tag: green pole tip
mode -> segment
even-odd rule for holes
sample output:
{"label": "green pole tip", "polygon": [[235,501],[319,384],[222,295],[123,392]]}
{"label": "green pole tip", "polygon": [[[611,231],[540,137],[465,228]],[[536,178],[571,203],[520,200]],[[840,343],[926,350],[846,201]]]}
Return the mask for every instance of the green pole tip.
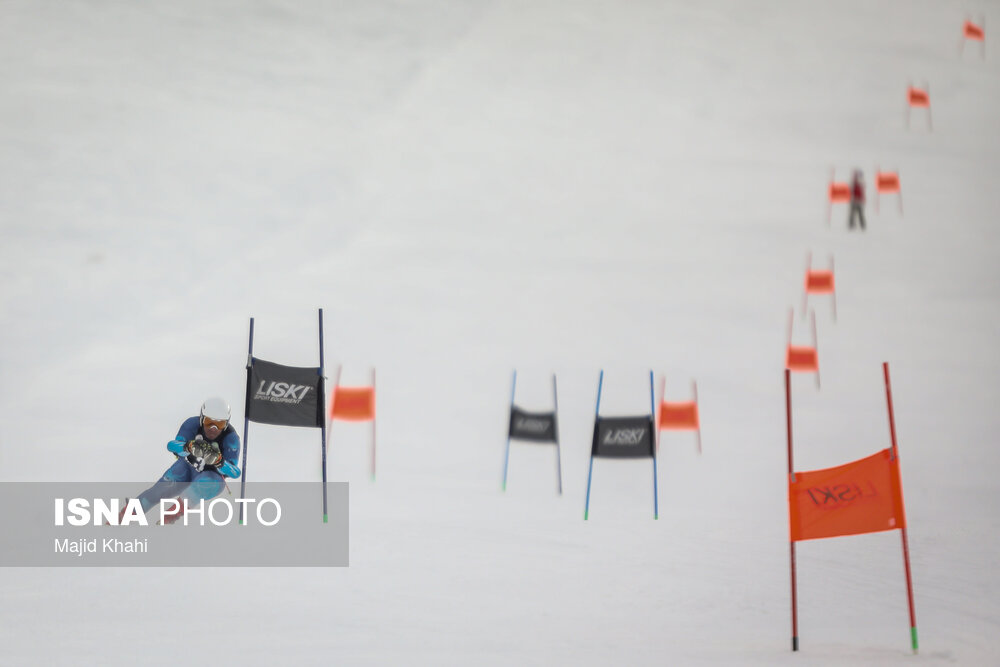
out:
{"label": "green pole tip", "polygon": [[589,512],[590,511],[585,511],[584,519],[585,521],[588,520]]}
{"label": "green pole tip", "polygon": [[918,636],[916,627],[911,627],[911,639],[913,652],[915,655],[918,651]]}
{"label": "green pole tip", "polygon": [[328,523],[328,516],[325,512],[323,516],[323,521],[324,523]]}

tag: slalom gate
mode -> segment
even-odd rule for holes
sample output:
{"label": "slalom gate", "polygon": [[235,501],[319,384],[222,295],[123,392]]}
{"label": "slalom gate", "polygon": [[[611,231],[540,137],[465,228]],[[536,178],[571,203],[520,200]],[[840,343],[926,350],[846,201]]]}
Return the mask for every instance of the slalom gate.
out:
{"label": "slalom gate", "polygon": [[679,402],[668,402],[664,400],[666,379],[664,375],[661,379],[660,391],[661,401],[659,407],[656,434],[656,449],[659,453],[660,431],[664,430],[685,431],[695,431],[696,439],[698,453],[702,453],[702,446],[697,387],[696,381],[692,380],[692,400]]}
{"label": "slalom gate", "polygon": [[[352,422],[371,422],[370,434],[371,460],[370,476],[373,482],[376,476],[376,378],[375,367],[370,370],[370,385],[350,387],[340,386],[341,366],[338,365],[335,377],[333,396],[330,403],[329,416],[330,421],[338,420]],[[328,437],[332,438],[332,424],[328,424]]]}
{"label": "slalom gate", "polygon": [[[324,419],[325,391],[323,364],[323,311],[319,308],[319,349],[320,365],[316,367],[290,367],[253,357],[254,329],[254,318],[250,318],[250,328],[245,407],[245,422],[242,461],[241,500],[245,497],[247,474],[247,460],[250,422],[283,426],[319,428],[321,432],[323,503],[323,520],[328,523],[327,488],[326,426]],[[240,522],[242,525],[244,504],[240,503]]]}
{"label": "slalom gate", "polygon": [[794,372],[815,374],[817,388],[821,387],[820,383],[818,359],[818,346],[816,330],[815,312],[810,309],[812,338],[812,346],[792,345],[792,332],[794,317],[794,309],[789,309],[785,363],[785,368]]}
{"label": "slalom gate", "polygon": [[815,269],[811,268],[812,252],[807,254],[804,291],[802,305],[802,316],[805,317],[808,305],[809,295],[829,295],[831,300],[832,316],[835,323],[837,317],[834,272],[834,264],[833,255],[829,255],[829,269]]}
{"label": "slalom gate", "polygon": [[876,165],[876,196],[875,203],[876,213],[879,213],[881,195],[886,194],[896,194],[898,205],[900,215],[903,215],[903,209],[900,180],[898,172],[884,172]]}
{"label": "slalom gate", "polygon": [[907,90],[907,129],[911,128],[911,113],[914,108],[921,109],[926,109],[926,115],[929,130],[933,132],[933,127],[929,94],[929,84],[926,83],[920,88],[915,87],[910,83]]}
{"label": "slalom gate", "polygon": [[919,649],[915,615],[906,523],[888,363],[882,363],[890,428],[891,446],[865,458],[834,467],[817,470],[795,472],[793,462],[792,421],[790,371],[786,368],[785,376],[790,548],[792,650],[797,652],[799,645],[797,601],[796,541],[896,530],[901,530],[902,547],[909,611],[911,646],[914,653]]}
{"label": "slalom gate", "polygon": [[589,519],[589,507],[594,457],[621,458],[651,458],[653,463],[654,519],[658,519],[658,509],[656,451],[654,439],[654,424],[655,402],[653,383],[653,371],[649,370],[650,406],[650,413],[645,415],[618,417],[601,417],[600,412],[600,403],[603,384],[604,370],[600,372],[587,486],[584,520]]}
{"label": "slalom gate", "polygon": [[839,182],[835,180],[835,169],[831,167],[827,190],[827,224],[830,225],[832,221],[832,209],[835,204],[848,204],[851,198],[850,191],[850,185],[846,182]]}
{"label": "slalom gate", "polygon": [[986,56],[985,35],[985,15],[981,15],[978,23],[975,23],[971,20],[967,18],[963,24],[962,33],[959,44],[959,56],[963,55],[966,42],[971,41],[980,43],[980,51],[981,59],[985,61]]}
{"label": "slalom gate", "polygon": [[558,493],[562,495],[561,458],[558,425],[558,396],[556,375],[552,373],[553,408],[551,412],[528,412],[515,405],[517,374],[516,369],[513,374],[509,412],[508,428],[505,451],[502,490],[506,491],[508,474],[508,467],[511,439],[540,444],[554,444],[556,448],[557,483]]}

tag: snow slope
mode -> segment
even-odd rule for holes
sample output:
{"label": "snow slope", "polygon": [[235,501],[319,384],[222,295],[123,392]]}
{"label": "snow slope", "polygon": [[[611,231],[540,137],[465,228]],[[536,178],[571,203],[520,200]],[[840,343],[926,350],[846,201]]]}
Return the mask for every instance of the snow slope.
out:
{"label": "snow slope", "polygon": [[[0,572],[0,664],[552,664],[766,665],[997,664],[991,640],[1000,627],[996,493],[999,304],[1000,86],[995,55],[956,47],[966,13],[995,15],[995,4],[908,2],[379,2],[43,3],[9,0],[0,14],[0,480],[133,480],[139,492],[171,463],[163,446],[206,395],[223,392],[241,414],[249,317],[255,317],[255,354],[292,366],[317,363],[316,308],[325,309],[327,366],[344,365],[343,383],[361,383],[378,368],[378,481],[367,480],[367,429],[335,425],[329,477],[351,482],[351,567],[343,569],[6,569]],[[822,390],[807,377],[793,377],[797,469],[821,468],[860,458],[890,444],[880,362],[892,372],[921,651],[911,655],[899,533],[884,533],[799,544],[800,653],[791,654],[782,359],[788,308],[796,307],[795,340],[810,336],[798,310],[807,251],[817,267],[836,256],[838,319],[816,298]],[[648,371],[666,375],[667,398],[683,398],[698,379],[705,453],[686,434],[666,434],[659,462],[660,519],[653,522],[650,463],[595,461],[590,520],[581,521],[599,369],[605,369],[602,414],[636,414],[649,409]],[[514,443],[506,494],[500,490],[511,371],[517,368],[519,405],[547,409],[550,372],[558,373],[564,495],[556,496],[554,450]],[[875,165],[900,171],[906,215],[887,197],[863,234],[849,233],[841,206],[827,225],[825,193],[831,167],[841,181],[860,166],[873,199]],[[315,480],[319,439],[316,432],[253,426],[250,465],[255,479]],[[906,130],[905,92],[908,81],[930,84],[934,132],[918,110]]]}

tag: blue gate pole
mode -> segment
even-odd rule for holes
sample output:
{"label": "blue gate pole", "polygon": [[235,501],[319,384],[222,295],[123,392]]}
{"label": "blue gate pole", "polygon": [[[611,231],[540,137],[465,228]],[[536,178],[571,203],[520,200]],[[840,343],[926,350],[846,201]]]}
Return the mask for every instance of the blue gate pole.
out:
{"label": "blue gate pole", "polygon": [[328,523],[327,486],[327,465],[325,403],[324,346],[323,311],[321,307],[318,312],[319,324],[319,348],[320,366],[319,370],[320,382],[320,394],[318,398],[318,409],[320,413],[318,420],[320,424],[321,434],[322,464],[323,523]]}
{"label": "blue gate pole", "polygon": [[[589,505],[593,464],[593,446],[590,457],[588,477],[586,499],[584,520],[588,520],[589,516]],[[599,420],[599,410],[601,394],[603,382],[603,368],[600,372],[597,398],[595,412],[595,424],[594,426],[595,438],[597,433]]]}
{"label": "blue gate pole", "polygon": [[[655,446],[653,448],[653,471],[654,493],[654,520],[658,520],[658,515],[657,460],[657,454]],[[655,418],[655,404],[654,383],[653,372],[651,369],[649,372],[650,381],[651,403],[651,423],[656,429]],[[652,433],[651,440],[652,442]]]}
{"label": "blue gate pole", "polygon": [[[245,496],[246,472],[246,466],[249,429],[249,416],[251,396],[251,378],[252,358],[254,327],[254,318],[250,317],[249,340],[249,345],[246,371],[247,369],[247,378],[245,400],[245,420],[242,457],[241,470],[241,486],[240,499],[243,500]],[[245,503],[241,502],[239,522],[243,526],[244,519],[243,515]]]}
{"label": "blue gate pole", "polygon": [[559,495],[562,495],[561,464],[561,458],[559,438],[558,427],[558,405],[556,376],[553,372],[552,379],[554,406],[554,433],[557,449],[557,469],[558,489]]}
{"label": "blue gate pole", "polygon": [[516,368],[513,372],[512,386],[508,424],[508,431],[506,443],[502,487],[502,491],[506,490],[508,467],[510,444],[510,418],[513,409],[516,384]]}

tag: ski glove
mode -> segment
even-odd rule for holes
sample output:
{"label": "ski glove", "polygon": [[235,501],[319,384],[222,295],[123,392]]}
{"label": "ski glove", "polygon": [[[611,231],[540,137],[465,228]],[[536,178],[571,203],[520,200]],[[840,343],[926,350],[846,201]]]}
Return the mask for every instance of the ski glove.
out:
{"label": "ski glove", "polygon": [[187,440],[179,437],[172,440],[167,443],[167,450],[179,456],[183,456],[187,451]]}
{"label": "ski glove", "polygon": [[215,468],[221,464],[222,458],[218,443],[206,441],[199,435],[195,440],[190,443],[189,451],[191,452],[187,457],[187,462],[199,472],[203,471],[206,467]]}
{"label": "ski glove", "polygon": [[197,457],[193,454],[189,454],[186,458],[187,462],[198,472],[202,472],[204,470],[206,463],[204,458]]}
{"label": "ski glove", "polygon": [[227,461],[223,460],[218,466],[217,470],[222,475],[234,479],[239,478],[241,472],[238,466]]}

